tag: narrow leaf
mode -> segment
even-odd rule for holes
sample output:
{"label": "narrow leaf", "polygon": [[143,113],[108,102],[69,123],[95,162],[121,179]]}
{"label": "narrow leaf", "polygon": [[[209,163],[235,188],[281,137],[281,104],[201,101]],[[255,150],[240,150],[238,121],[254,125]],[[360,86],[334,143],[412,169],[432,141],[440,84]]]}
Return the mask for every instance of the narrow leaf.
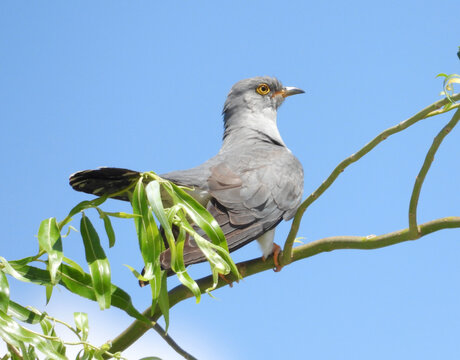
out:
{"label": "narrow leaf", "polygon": [[34,346],[38,350],[50,358],[58,360],[66,360],[66,358],[55,350],[52,341],[46,340],[15,322],[12,318],[7,315],[2,311],[0,311],[0,337],[2,337],[5,342],[21,348],[21,343],[30,344]]}
{"label": "narrow leaf", "polygon": [[78,271],[83,275],[85,273],[82,267],[77,263],[69,258],[65,257],[63,257],[63,262],[67,264],[71,267],[72,267]]}
{"label": "narrow leaf", "polygon": [[181,204],[183,204],[188,216],[207,234],[209,238],[214,244],[218,245],[228,251],[228,248],[225,237],[220,227],[217,222],[207,210],[197,201],[190,195],[176,185],[171,183],[175,196],[179,199]]}
{"label": "narrow leaf", "polygon": [[54,330],[54,328],[50,321],[45,318],[40,321],[40,325],[42,329],[43,334],[51,336],[53,336]]}
{"label": "narrow leaf", "polygon": [[154,311],[159,296],[161,285],[161,268],[159,259],[163,246],[163,240],[159,232],[151,211],[148,202],[142,178],[137,183],[134,191],[132,201],[133,213],[141,216],[134,219],[138,236],[141,253],[144,260],[144,277],[149,280],[152,294],[152,311]]}
{"label": "narrow leaf", "polygon": [[83,201],[78,204],[73,208],[70,211],[68,216],[71,217],[82,211],[90,208],[99,206],[104,203],[107,199],[107,196],[103,196],[92,200],[87,201]]}
{"label": "narrow leaf", "polygon": [[39,258],[44,254],[44,251],[42,250],[36,255],[28,257],[21,259],[9,261],[9,263],[13,266],[20,266],[25,265],[31,262],[35,261]]}
{"label": "narrow leaf", "polygon": [[19,304],[11,300],[10,301],[8,311],[8,315],[13,317],[23,322],[25,322],[31,324],[36,324],[43,320],[43,315],[36,312],[26,308]]}
{"label": "narrow leaf", "polygon": [[39,244],[41,249],[45,250],[48,254],[48,265],[47,267],[50,273],[51,281],[54,285],[56,282],[56,274],[59,267],[62,261],[63,256],[62,247],[62,242],[58,225],[55,218],[49,218],[41,222],[38,233],[38,238]]}
{"label": "narrow leaf", "polygon": [[95,292],[95,294],[101,310],[109,308],[111,303],[111,275],[109,262],[102,247],[101,246],[99,237],[90,220],[83,214],[82,215],[80,226],[80,231],[83,239],[85,250],[86,259],[88,263]]}
{"label": "narrow leaf", "polygon": [[187,236],[185,231],[181,226],[179,233],[176,243],[177,248],[176,267],[179,271],[176,272],[176,274],[181,283],[185,286],[192,292],[196,299],[196,302],[199,303],[201,298],[201,291],[197,284],[190,276],[187,272],[185,267],[183,254],[186,236]]}
{"label": "narrow leaf", "polygon": [[10,297],[10,291],[8,281],[6,276],[4,272],[0,270],[0,310],[6,313],[8,309],[9,305]]}
{"label": "narrow leaf", "polygon": [[160,184],[156,181],[151,181],[146,187],[146,192],[149,203],[156,217],[160,223],[163,228],[167,242],[168,242],[171,259],[170,261],[173,271],[177,272],[179,269],[175,269],[174,265],[176,262],[176,256],[177,256],[175,240],[172,229],[172,222],[174,215],[170,217],[166,215],[161,196]]}
{"label": "narrow leaf", "polygon": [[82,342],[87,340],[89,331],[88,316],[86,313],[80,312],[74,312],[74,319],[77,329],[82,332],[81,337]]}
{"label": "narrow leaf", "polygon": [[125,268],[126,266],[136,278],[138,280],[145,281],[145,282],[149,281],[149,280],[145,278],[145,277],[132,267],[130,265],[124,264]]}
{"label": "narrow leaf", "polygon": [[[25,282],[31,282],[36,283],[42,285],[51,285],[50,277],[48,271],[25,265],[23,266],[18,266],[10,264],[4,257],[0,257],[0,261],[4,267],[2,271],[12,276],[16,279]],[[18,270],[26,269],[31,273],[25,273],[29,276],[24,276],[25,274],[23,271]]]}
{"label": "narrow leaf", "polygon": [[54,286],[52,285],[47,285],[46,288],[46,304],[48,304],[52,295],[53,289]]}
{"label": "narrow leaf", "polygon": [[103,212],[100,208],[96,207],[97,210],[100,216],[103,220],[105,229],[109,240],[109,246],[110,248],[114,246],[115,242],[115,234],[110,219],[105,212]]}
{"label": "narrow leaf", "polygon": [[169,326],[169,299],[167,287],[167,273],[163,270],[161,288],[158,302],[160,310],[164,317],[165,321],[165,332],[167,333]]}
{"label": "narrow leaf", "polygon": [[[82,274],[74,268],[63,264],[61,268],[61,283],[70,291],[76,294],[91,300],[96,301],[95,293],[90,275],[86,273]],[[124,290],[112,284],[111,287],[111,305],[123,310],[129,315],[150,325],[150,321],[137,310],[134,307],[132,303],[131,298]]]}

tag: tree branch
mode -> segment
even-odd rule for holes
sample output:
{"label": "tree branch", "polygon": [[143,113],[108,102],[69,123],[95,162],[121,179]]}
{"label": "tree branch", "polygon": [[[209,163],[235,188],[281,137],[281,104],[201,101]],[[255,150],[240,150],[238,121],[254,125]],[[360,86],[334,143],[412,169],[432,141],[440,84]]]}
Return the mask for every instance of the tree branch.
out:
{"label": "tree branch", "polygon": [[460,119],[460,110],[457,110],[448,124],[444,126],[434,139],[432,145],[428,151],[423,164],[416,178],[411,197],[409,207],[409,229],[411,236],[415,237],[418,236],[419,231],[417,225],[417,207],[420,194],[423,183],[434,159],[435,154],[443,140],[447,135],[453,129]]}
{"label": "tree branch", "polygon": [[[362,158],[379,144],[393,134],[400,132],[419,121],[431,116],[436,115],[440,108],[450,103],[449,99],[445,98],[430,105],[413,116],[398,124],[387,129],[378,135],[372,140],[357,152],[353,154],[341,162],[337,166],[325,181],[310,195],[306,199],[299,207],[293,220],[290,231],[286,240],[281,259],[281,265],[286,265],[292,261],[292,250],[293,244],[298,232],[303,215],[307,208],[329,188],[332,184],[345,169],[346,167]],[[450,98],[454,101],[460,100],[460,94],[455,94]]]}
{"label": "tree branch", "polygon": [[158,323],[155,323],[152,327],[175,351],[183,357],[188,360],[197,360],[196,358],[187,352],[178,345],[166,332]]}
{"label": "tree branch", "polygon": [[[341,249],[374,249],[388,246],[410,240],[414,240],[430,233],[444,229],[460,227],[460,217],[450,217],[434,220],[421,225],[417,228],[416,219],[415,223],[416,233],[412,230],[414,226],[414,220],[410,220],[411,225],[409,228],[378,236],[339,236],[320,239],[293,249],[293,244],[299,229],[301,220],[307,208],[328,189],[346,167],[360,159],[388,137],[405,129],[423,119],[443,113],[459,107],[457,103],[448,109],[442,107],[449,103],[450,99],[443,99],[434,103],[408,119],[382,132],[357,152],[339,163],[326,180],[299,206],[290,229],[281,258],[281,264],[285,265],[324,252]],[[460,118],[460,110],[457,110],[452,119],[435,138],[426,158],[415,184],[412,196],[410,209],[415,210],[423,181],[434,158],[434,155],[443,139],[452,128],[456,125]],[[144,323],[136,320],[123,332],[113,340],[111,351],[116,352],[125,350],[151,328]],[[274,268],[273,257],[264,261],[259,258],[236,264],[242,278]],[[168,292],[170,307],[194,295],[185,286],[181,285]],[[208,276],[196,281],[202,292],[213,284],[213,276]],[[158,308],[151,318],[155,322],[161,315]],[[454,101],[460,100],[460,94],[455,94],[450,98]],[[216,288],[228,285],[225,281],[220,280]],[[226,280],[235,281],[234,275],[228,275]],[[145,316],[150,316],[151,308],[144,311]],[[167,342],[164,332],[158,331]],[[170,339],[174,345],[181,350],[174,341]],[[184,357],[190,354],[185,353]]]}
{"label": "tree branch", "polygon": [[[367,236],[340,236],[324,238],[296,247],[293,249],[290,263],[297,261],[325,252],[342,249],[365,249],[367,250],[380,248],[411,240],[416,240],[411,235],[408,228],[378,236],[373,235]],[[141,321],[136,320],[123,332],[113,340],[111,350],[115,353],[119,351],[123,351],[136,341],[146,332],[151,328]],[[260,258],[258,258],[236,264],[240,273],[243,278],[268,270],[273,269],[274,265],[273,258],[271,257],[264,261]],[[419,225],[420,235],[418,238],[443,229],[456,228],[460,228],[460,217],[447,217],[438,219]],[[184,300],[194,296],[185,286],[181,285],[169,290],[169,302],[171,307]],[[208,276],[196,281],[203,293],[212,285],[213,281],[212,276]],[[151,318],[155,322],[161,315],[158,309]],[[219,288],[229,284],[221,279],[216,287]],[[142,313],[146,316],[150,316],[151,309],[149,308]],[[228,281],[237,280],[232,276],[228,276]]]}

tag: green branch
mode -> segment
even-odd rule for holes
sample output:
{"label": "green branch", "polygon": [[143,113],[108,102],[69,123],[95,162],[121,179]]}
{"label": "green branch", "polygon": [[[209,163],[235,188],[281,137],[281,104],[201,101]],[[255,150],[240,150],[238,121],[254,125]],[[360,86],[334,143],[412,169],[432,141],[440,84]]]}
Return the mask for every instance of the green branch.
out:
{"label": "green branch", "polygon": [[[298,232],[302,218],[307,208],[329,188],[338,177],[348,166],[362,158],[379,144],[393,134],[400,132],[419,121],[432,116],[437,115],[438,111],[445,112],[441,108],[451,103],[449,99],[445,98],[432,104],[406,120],[382,132],[357,152],[353,154],[341,162],[337,166],[325,181],[310,195],[306,199],[299,207],[293,220],[283,251],[281,258],[281,265],[289,264],[292,260],[292,252],[293,244]],[[460,94],[455,94],[450,98],[455,101],[460,100]]]}
{"label": "green branch", "polygon": [[423,183],[428,172],[434,159],[434,157],[440,145],[443,140],[447,135],[453,129],[460,119],[460,110],[457,110],[448,124],[444,126],[434,139],[432,145],[428,151],[423,164],[416,178],[411,197],[409,207],[409,229],[412,237],[416,237],[419,231],[417,225],[417,207],[420,194]]}
{"label": "green branch", "polygon": [[188,360],[197,360],[196,358],[187,352],[178,345],[171,336],[167,334],[165,330],[157,323],[155,323],[152,327],[175,351],[183,357]]}
{"label": "green branch", "polygon": [[[293,248],[291,262],[297,261],[325,252],[342,249],[376,249],[415,239],[410,233],[408,228],[378,236],[341,236],[324,238]],[[136,320],[123,332],[112,341],[112,345],[111,352],[117,352],[122,351],[127,348],[140,338],[140,337],[151,328],[141,321]],[[274,265],[273,258],[271,257],[264,261],[260,258],[258,258],[236,264],[240,273],[243,278],[265,271],[273,269]],[[420,225],[420,237],[424,236],[443,229],[456,228],[460,228],[460,217],[445,217],[428,222]],[[194,296],[191,291],[181,284],[168,292],[170,307],[171,307],[184,300]],[[208,276],[196,281],[202,293],[213,284],[213,280],[212,276]],[[151,318],[155,322],[161,315],[158,309]],[[226,281],[220,280],[216,288],[218,288],[229,285]],[[150,316],[151,312],[150,307],[142,313],[146,316]],[[228,275],[227,280],[233,281],[237,278],[233,275]]]}

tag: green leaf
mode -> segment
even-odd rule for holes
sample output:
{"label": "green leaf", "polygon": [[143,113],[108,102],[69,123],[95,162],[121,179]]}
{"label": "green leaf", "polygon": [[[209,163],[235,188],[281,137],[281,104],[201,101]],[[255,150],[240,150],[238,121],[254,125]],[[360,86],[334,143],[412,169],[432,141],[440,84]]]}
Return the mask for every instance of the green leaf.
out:
{"label": "green leaf", "polygon": [[148,203],[142,177],[137,183],[133,194],[132,201],[133,213],[141,216],[134,219],[138,236],[141,253],[144,260],[144,276],[150,283],[152,298],[152,311],[154,311],[159,296],[161,285],[161,267],[159,258],[163,247],[163,240],[159,232]]}
{"label": "green leaf", "polygon": [[20,351],[22,355],[22,359],[20,360],[36,360],[29,357],[30,354],[27,349],[25,344],[23,343],[25,342],[20,342]]}
{"label": "green leaf", "polygon": [[8,309],[9,305],[10,297],[10,291],[8,281],[6,276],[4,272],[0,270],[0,310],[6,313]]}
{"label": "green leaf", "polygon": [[65,257],[63,257],[63,262],[67,264],[71,267],[72,267],[78,271],[83,275],[85,274],[85,273],[82,267],[77,263],[69,258]]}
{"label": "green leaf", "polygon": [[41,249],[45,250],[48,254],[48,263],[47,267],[50,273],[51,281],[54,285],[57,281],[56,278],[56,274],[59,267],[62,261],[63,256],[62,243],[60,232],[57,222],[55,218],[49,218],[41,222],[38,233],[38,238],[39,244]]}
{"label": "green leaf", "polygon": [[84,210],[95,207],[99,206],[104,203],[107,199],[107,196],[103,196],[92,200],[87,201],[83,201],[78,204],[73,208],[70,211],[68,216],[71,217]]}
{"label": "green leaf", "polygon": [[58,352],[55,349],[52,341],[43,338],[18,324],[10,317],[2,311],[0,311],[0,337],[2,337],[4,341],[17,347],[21,348],[25,345],[22,343],[30,344],[45,355],[53,359],[60,360],[66,360],[66,358]]}
{"label": "green leaf", "polygon": [[89,331],[88,316],[86,313],[80,312],[74,312],[74,319],[77,329],[82,332],[81,337],[82,342],[87,340]]}
{"label": "green leaf", "polygon": [[48,304],[52,295],[53,289],[53,285],[47,285],[46,288],[46,304]]}
{"label": "green leaf", "polygon": [[[221,274],[226,275],[232,270],[234,273],[239,275],[238,271],[227,251],[212,243],[208,241],[201,236],[194,230],[190,224],[189,224],[183,219],[181,226],[192,236],[202,252],[206,257],[211,266],[211,269],[213,277],[213,284],[211,288],[206,289],[206,292],[209,292],[215,289],[217,285],[219,280],[218,275]],[[233,268],[228,264],[232,264]]]}
{"label": "green leaf", "polygon": [[[16,279],[25,282],[31,282],[42,285],[51,285],[50,277],[48,271],[25,265],[23,266],[18,266],[10,264],[4,257],[0,257],[0,261],[3,265],[3,272],[4,272],[12,276]],[[27,273],[22,272],[18,270],[27,269]],[[27,275],[29,276],[23,276]]]}
{"label": "green leaf", "polygon": [[188,216],[205,232],[211,241],[213,243],[228,251],[227,243],[223,232],[217,222],[207,210],[197,201],[190,195],[183,190],[178,186],[172,183],[171,183],[174,193],[173,197],[177,197],[181,204],[183,204]]}
{"label": "green leaf", "polygon": [[110,248],[114,246],[115,242],[115,235],[110,219],[105,212],[103,212],[100,208],[96,207],[97,210],[100,216],[103,220],[105,229],[109,240],[109,246]]}
{"label": "green leaf", "polygon": [[196,299],[196,302],[199,303],[201,298],[201,291],[197,284],[190,276],[187,272],[185,267],[183,254],[186,236],[185,230],[181,226],[179,233],[176,243],[177,248],[176,267],[179,271],[176,272],[176,274],[181,283],[185,286],[192,292]]}
{"label": "green leaf", "polygon": [[[163,228],[165,235],[167,241],[169,246],[171,258],[171,266],[173,271],[177,272],[180,270],[175,268],[176,258],[177,254],[175,240],[172,229],[172,221],[174,217],[174,213],[169,219],[163,206],[161,195],[160,185],[158,181],[155,180],[148,183],[146,187],[146,192],[149,203],[155,215]],[[174,210],[179,210],[179,207]]]}
{"label": "green leaf", "polygon": [[35,351],[35,348],[31,345],[30,344],[27,350],[27,354],[31,360],[39,359],[38,358],[38,357]]}
{"label": "green leaf", "polygon": [[167,272],[163,271],[161,288],[160,291],[158,302],[160,310],[164,317],[165,321],[165,332],[167,333],[169,326],[169,299],[167,287]]}
{"label": "green leaf", "polygon": [[[61,268],[61,283],[70,291],[76,294],[91,300],[96,301],[95,293],[90,275],[86,273],[82,274],[74,268],[63,264]],[[111,287],[111,305],[123,310],[132,317],[144,322],[148,325],[150,325],[150,320],[144,316],[136,309],[134,307],[132,303],[131,298],[127,293],[120,288],[112,284]]]}
{"label": "green leaf", "polygon": [[124,264],[125,268],[126,266],[136,278],[137,280],[146,281],[144,282],[149,281],[149,280],[145,278],[145,277],[132,267],[130,265]]}
{"label": "green leaf", "polygon": [[34,311],[32,311],[15,302],[11,300],[10,301],[8,311],[8,315],[13,317],[23,322],[25,322],[31,324],[36,324],[43,320],[43,315]]}
{"label": "green leaf", "polygon": [[15,260],[10,261],[9,263],[13,266],[20,266],[25,265],[31,262],[35,261],[39,258],[45,253],[44,251],[40,251],[37,255],[32,256],[21,259]]}
{"label": "green leaf", "polygon": [[103,196],[89,201],[83,201],[78,204],[73,208],[71,210],[65,219],[60,222],[59,224],[59,228],[62,229],[67,223],[71,221],[72,217],[78,213],[89,208],[91,208],[99,206],[106,201],[108,197],[107,196]]}
{"label": "green leaf", "polygon": [[91,222],[83,213],[82,216],[80,226],[80,231],[83,239],[85,250],[86,259],[89,266],[92,282],[97,300],[102,311],[103,310],[109,308],[111,303],[111,275],[109,262],[102,247],[101,246],[99,237]]}
{"label": "green leaf", "polygon": [[53,324],[51,324],[51,322],[45,318],[40,321],[40,325],[42,329],[43,334],[50,336],[55,336],[55,333]]}
{"label": "green leaf", "polygon": [[177,198],[189,217],[204,231],[211,241],[213,246],[200,235],[192,227],[187,225],[188,223],[185,218],[181,219],[187,232],[192,236],[197,244],[203,252],[210,263],[213,274],[213,287],[206,291],[209,291],[215,288],[218,282],[218,273],[226,275],[230,270],[239,280],[241,277],[235,264],[229,254],[227,243],[224,235],[220,227],[217,222],[207,210],[191,196],[175,184],[171,184],[174,190],[172,196]]}

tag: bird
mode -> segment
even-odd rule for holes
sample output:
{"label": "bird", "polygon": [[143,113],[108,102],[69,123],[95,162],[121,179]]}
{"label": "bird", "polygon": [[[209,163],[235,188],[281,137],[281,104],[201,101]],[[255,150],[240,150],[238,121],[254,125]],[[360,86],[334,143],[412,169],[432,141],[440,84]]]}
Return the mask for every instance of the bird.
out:
{"label": "bird", "polygon": [[[302,89],[295,87],[285,87],[278,79],[268,76],[258,76],[238,81],[233,85],[227,97],[222,111],[224,128],[222,146],[217,154],[197,167],[165,173],[161,177],[174,183],[192,189],[189,193],[208,210],[223,230],[230,253],[255,240],[260,244],[263,260],[273,254],[276,272],[282,269],[277,258],[281,248],[274,242],[275,228],[282,220],[291,220],[302,200],[304,174],[302,165],[283,141],[277,126],[277,111],[286,98],[293,95],[304,93]],[[104,167],[93,170],[78,171],[70,176],[69,182],[74,190],[101,196],[115,193],[129,186],[134,179],[138,179],[140,172],[128,169]],[[185,266],[205,261],[205,257],[193,239],[188,237],[184,249]],[[163,269],[171,271],[169,248],[160,255],[160,262]],[[118,199],[129,200],[128,196],[120,195]]]}

